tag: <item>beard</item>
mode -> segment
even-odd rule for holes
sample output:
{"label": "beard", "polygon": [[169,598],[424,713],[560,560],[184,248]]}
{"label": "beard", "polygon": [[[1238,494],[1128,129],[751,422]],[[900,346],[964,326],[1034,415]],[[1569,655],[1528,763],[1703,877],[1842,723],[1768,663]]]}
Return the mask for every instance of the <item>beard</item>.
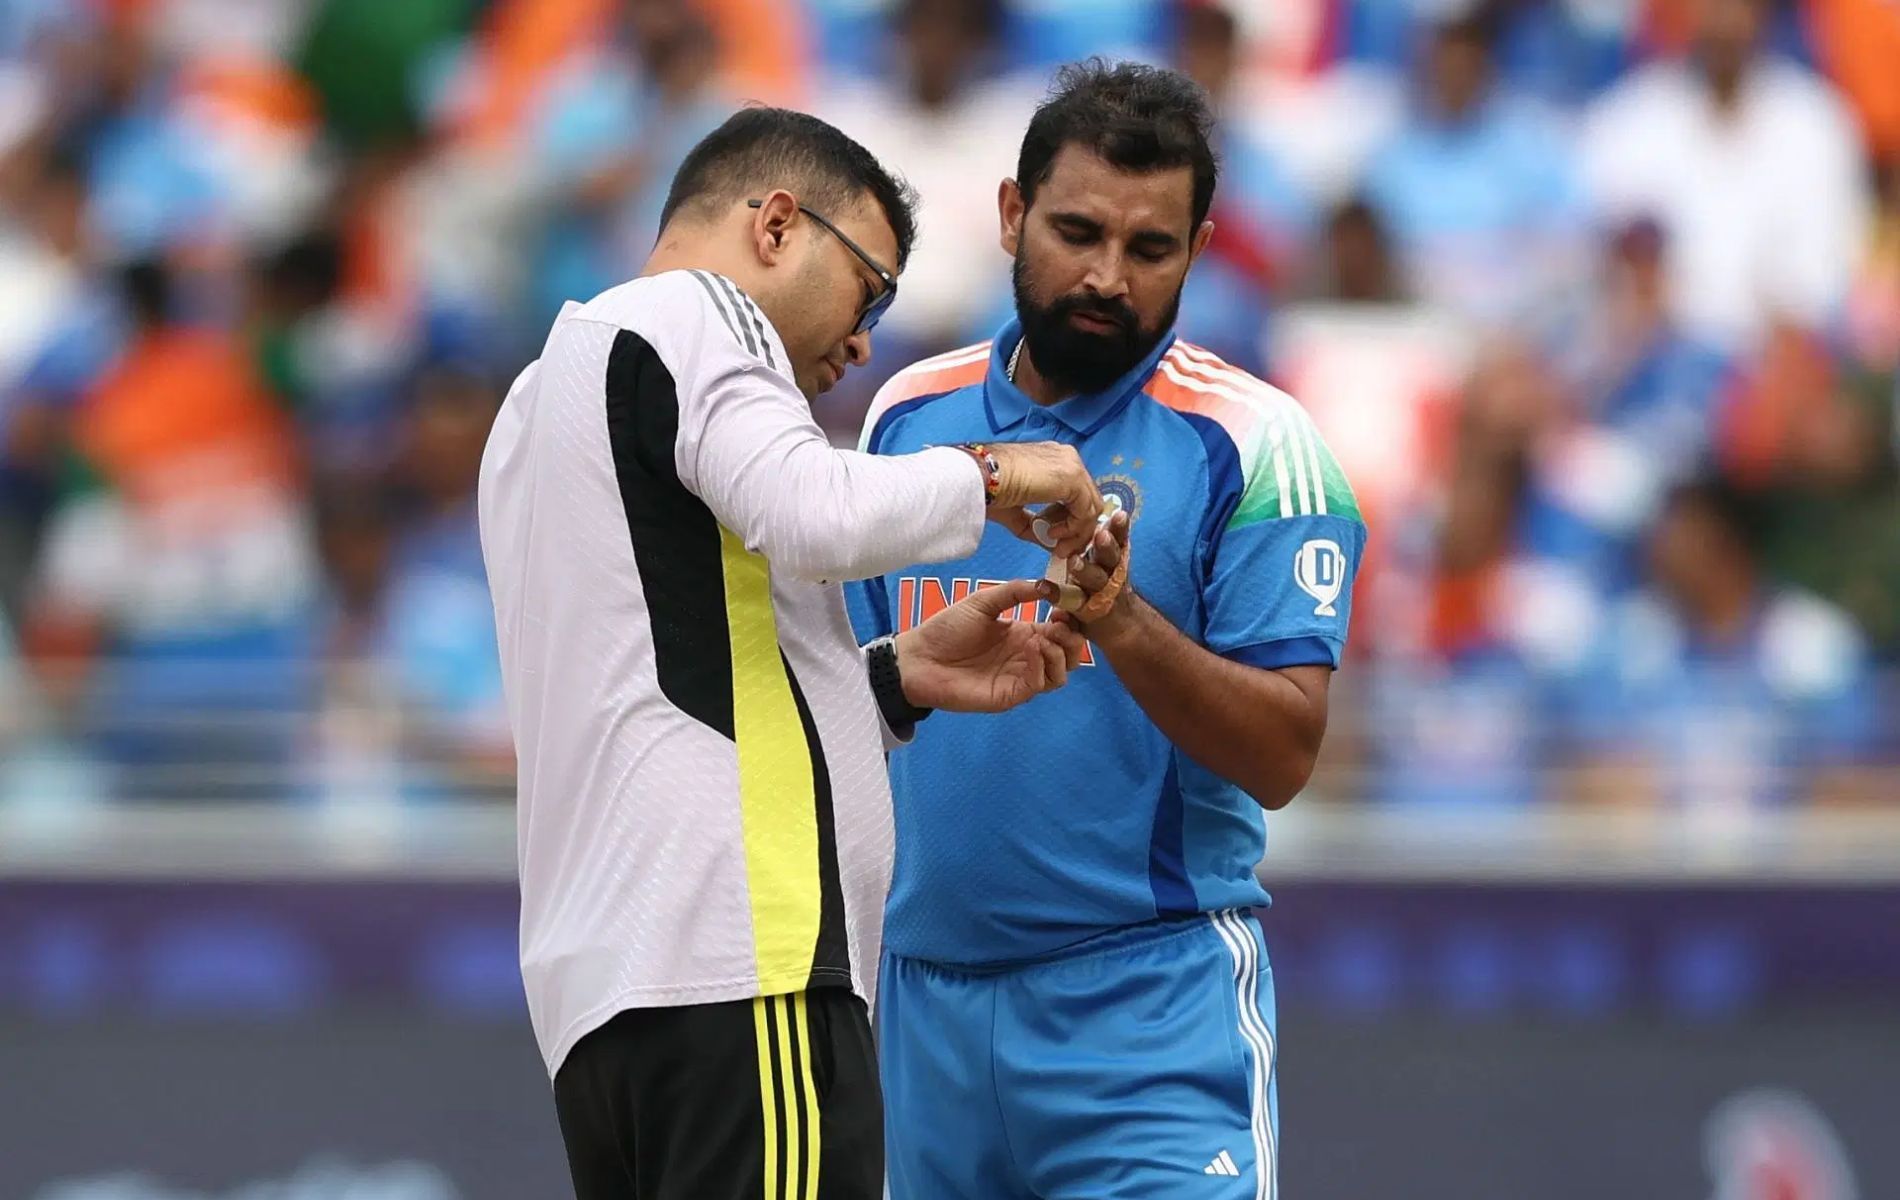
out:
{"label": "beard", "polygon": [[[1178,286],[1161,318],[1152,328],[1143,328],[1138,313],[1124,300],[1093,297],[1084,292],[1062,296],[1045,305],[1034,299],[1035,286],[1023,253],[1019,250],[1011,270],[1015,304],[1028,352],[1039,374],[1061,390],[1084,394],[1101,391],[1133,370],[1150,354],[1176,322],[1182,291]],[[1069,318],[1084,313],[1110,322],[1113,329],[1097,333],[1077,327]]]}

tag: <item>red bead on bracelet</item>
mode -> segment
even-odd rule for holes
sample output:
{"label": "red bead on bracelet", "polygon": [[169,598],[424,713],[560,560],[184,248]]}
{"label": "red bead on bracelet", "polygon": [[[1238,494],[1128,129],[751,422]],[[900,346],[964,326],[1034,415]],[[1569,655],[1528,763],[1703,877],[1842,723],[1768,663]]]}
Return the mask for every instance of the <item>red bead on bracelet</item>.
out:
{"label": "red bead on bracelet", "polygon": [[974,457],[984,471],[986,504],[991,505],[997,503],[1000,493],[1000,466],[993,451],[986,443],[963,444],[959,448]]}

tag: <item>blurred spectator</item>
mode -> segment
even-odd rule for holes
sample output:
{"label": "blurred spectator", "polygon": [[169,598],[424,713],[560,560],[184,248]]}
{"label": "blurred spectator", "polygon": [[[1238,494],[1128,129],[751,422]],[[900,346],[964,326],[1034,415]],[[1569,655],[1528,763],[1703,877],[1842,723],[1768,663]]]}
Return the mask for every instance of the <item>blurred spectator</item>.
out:
{"label": "blurred spectator", "polygon": [[1660,233],[1650,224],[1623,229],[1609,244],[1596,315],[1568,376],[1530,343],[1505,340],[1487,349],[1467,389],[1440,536],[1426,643],[1435,655],[1457,659],[1476,653],[1507,653],[1540,676],[1576,671],[1615,599],[1643,580],[1643,539],[1667,490],[1710,466],[1712,425],[1729,369],[1724,359],[1678,334],[1662,306]]}
{"label": "blurred spectator", "polygon": [[1313,290],[1319,299],[1352,305],[1388,305],[1402,303],[1406,292],[1387,232],[1376,211],[1365,200],[1356,198],[1338,207],[1327,222],[1324,236],[1325,254],[1314,274]]}
{"label": "blurred spectator", "polygon": [[249,318],[247,333],[259,375],[293,412],[307,418],[312,416],[316,347],[311,346],[312,326],[335,298],[341,283],[342,259],[339,241],[327,231],[312,231],[294,239],[255,265],[248,283],[251,290],[246,307]]}
{"label": "blurred spectator", "polygon": [[1372,159],[1365,181],[1366,194],[1392,231],[1404,259],[1411,285],[1423,299],[1488,324],[1518,324],[1538,318],[1574,280],[1582,223],[1581,196],[1564,128],[1496,77],[1494,20],[1482,12],[1437,25],[1419,56],[1413,111],[1403,130]]}
{"label": "blurred spectator", "polygon": [[1270,330],[1270,376],[1305,406],[1352,481],[1370,537],[1355,592],[1353,643],[1363,652],[1381,654],[1420,647],[1421,575],[1429,569],[1418,535],[1418,514],[1432,512],[1440,501],[1454,411],[1472,353],[1471,331],[1454,319],[1411,298],[1380,214],[1363,200],[1352,199],[1333,210],[1305,285],[1306,294],[1283,307]]}
{"label": "blurred spectator", "polygon": [[1039,0],[1032,4],[1011,4],[1011,48],[1017,65],[1040,70],[1095,54],[1136,58],[1163,41],[1170,0]]}
{"label": "blurred spectator", "polygon": [[1174,65],[1206,89],[1221,124],[1217,147],[1222,175],[1210,216],[1216,231],[1184,289],[1178,325],[1185,335],[1230,362],[1258,375],[1265,371],[1261,350],[1270,292],[1277,278],[1294,274],[1317,219],[1311,202],[1249,121],[1239,94],[1243,49],[1239,19],[1229,0],[1184,0],[1178,7]]}
{"label": "blurred spectator", "polygon": [[13,620],[20,616],[21,589],[54,495],[53,474],[59,410],[68,405],[114,342],[116,306],[90,293],[83,230],[86,192],[80,166],[73,156],[30,147],[9,163],[3,224],[0,228],[0,611]]}
{"label": "blurred spectator", "polygon": [[56,60],[61,73],[54,84],[59,98],[48,135],[57,144],[78,148],[86,178],[88,235],[104,253],[122,259],[153,255],[181,246],[203,245],[216,237],[229,214],[209,145],[190,130],[179,109],[178,64],[163,58],[152,39],[150,14],[123,8],[101,19],[97,29],[64,33],[71,40]]}
{"label": "blurred spectator", "polygon": [[808,72],[813,49],[808,4],[789,5],[780,0],[692,0],[690,7],[705,20],[720,51],[719,72],[733,94],[766,103],[804,107],[808,102],[811,83]]}
{"label": "blurred spectator", "polygon": [[1900,370],[1900,155],[1880,169],[1877,179],[1878,206],[1868,247],[1850,298],[1846,331],[1851,354],[1869,371],[1893,373]]}
{"label": "blurred spectator", "polygon": [[1354,0],[1338,17],[1341,52],[1354,62],[1375,63],[1393,69],[1402,67],[1413,49],[1421,22],[1480,13],[1496,24],[1499,68],[1514,88],[1553,102],[1574,103],[1611,81],[1628,60],[1634,26],[1642,15],[1643,5],[1597,3],[1592,0],[1537,0],[1527,3],[1510,0],[1454,0],[1420,4],[1414,0]]}
{"label": "blurred spectator", "polygon": [[1755,495],[1764,558],[1776,574],[1829,599],[1854,617],[1882,659],[1900,663],[1900,480],[1894,436],[1895,396],[1892,377],[1852,373],[1810,396],[1799,420],[1788,429],[1785,451]]}
{"label": "blurred spectator", "polygon": [[324,658],[335,663],[354,664],[374,657],[384,622],[383,611],[400,512],[388,489],[372,479],[337,479],[319,493],[312,508],[319,549],[327,585],[321,620]]}
{"label": "blurred spectator", "polygon": [[322,691],[304,750],[310,769],[309,798],[332,805],[387,805],[402,800],[405,749],[405,706],[378,660],[383,635],[389,573],[400,512],[387,487],[373,479],[342,478],[319,490],[313,512],[326,584],[319,615]]}
{"label": "blurred spectator", "polygon": [[500,666],[475,513],[476,487],[482,453],[500,399],[486,379],[451,366],[434,366],[419,378],[399,478],[415,509],[393,542],[375,654],[382,673],[414,715],[428,755],[458,769],[506,768],[512,752],[502,692]]}
{"label": "blurred spectator", "polygon": [[1663,505],[1650,545],[1650,588],[1619,606],[1606,626],[1589,668],[1580,676],[1571,718],[1589,800],[1627,804],[1664,803],[1716,813],[1804,799],[1881,747],[1864,642],[1844,613],[1812,594],[1786,587],[1765,574],[1754,546],[1755,519],[1733,491],[1713,484],[1686,484]]}
{"label": "blurred spectator", "polygon": [[21,658],[10,621],[0,615],[0,805],[16,820],[23,809],[43,817],[51,828],[58,829],[71,814],[114,798],[96,766],[61,735],[59,719],[38,687],[33,674]]}
{"label": "blurred spectator", "polygon": [[1375,797],[1388,803],[1530,804],[1546,798],[1542,770],[1551,717],[1539,677],[1514,642],[1514,627],[1527,600],[1515,550],[1517,515],[1525,485],[1525,437],[1495,427],[1476,404],[1464,423],[1431,559],[1432,576],[1423,605],[1422,653],[1390,653],[1371,668],[1374,760],[1378,767]]}
{"label": "blurred spectator", "polygon": [[1563,397],[1541,362],[1521,343],[1505,341],[1484,349],[1458,406],[1450,444],[1428,486],[1413,503],[1388,512],[1389,560],[1377,578],[1383,654],[1369,666],[1371,746],[1375,798],[1385,803],[1517,806],[1549,799],[1548,754],[1558,715],[1550,685],[1548,621],[1563,626],[1556,636],[1587,636],[1588,621],[1556,601],[1539,565],[1525,554],[1522,524],[1536,453],[1561,422]]}
{"label": "blurred spectator", "polygon": [[1665,242],[1660,225],[1639,219],[1617,231],[1607,242],[1600,287],[1576,355],[1569,365],[1573,417],[1537,458],[1525,512],[1525,538],[1529,552],[1570,569],[1572,586],[1613,593],[1632,585],[1638,574],[1638,539],[1667,488],[1708,466],[1716,410],[1732,371],[1728,358],[1684,333],[1668,311],[1664,266]]}
{"label": "blurred spectator", "polygon": [[1487,5],[1500,13],[1503,22],[1498,55],[1503,75],[1526,93],[1556,104],[1580,104],[1611,84],[1633,59],[1636,27],[1644,12],[1641,4],[1606,4],[1591,0],[1541,0],[1494,3]]}
{"label": "blurred spectator", "polygon": [[868,370],[854,371],[844,387],[826,400],[827,423],[856,430],[855,416],[883,378],[920,357],[991,336],[1009,305],[1008,260],[999,247],[998,186],[1014,173],[1022,135],[1038,97],[1030,81],[997,76],[1005,11],[1001,0],[900,0],[891,8],[891,70],[887,80],[848,80],[819,98],[818,111],[907,178],[920,194],[922,231],[903,278],[901,300],[878,325],[875,356]]}
{"label": "blurred spectator", "polygon": [[[130,335],[123,353],[87,390],[71,413],[69,489],[52,519],[24,639],[57,687],[84,686],[75,702],[108,757],[138,774],[130,780],[140,793],[203,795],[221,783],[246,796],[270,794],[291,738],[284,712],[302,702],[308,656],[307,621],[315,577],[290,424],[252,370],[249,358],[228,332],[184,324],[175,317],[170,275],[159,262],[141,262],[123,274]],[[178,770],[205,766],[208,780]]]}
{"label": "blurred spectator", "polygon": [[1394,658],[1368,665],[1368,730],[1370,769],[1364,798],[1378,804],[1528,808],[1559,798],[1547,768],[1557,718],[1542,682],[1511,654],[1496,651],[1469,655],[1456,662]]}
{"label": "blurred spectator", "polygon": [[554,73],[531,117],[529,145],[553,196],[533,271],[535,293],[525,322],[532,328],[546,327],[565,300],[585,300],[634,275],[657,237],[660,211],[673,175],[692,147],[730,113],[731,103],[716,83],[717,47],[710,30],[677,1],[646,0],[630,6],[620,46],[585,51]]}
{"label": "blurred spectator", "polygon": [[201,51],[181,69],[173,104],[180,133],[193,143],[216,197],[218,222],[212,229],[221,244],[286,240],[314,219],[331,181],[333,163],[322,151],[320,114],[314,92],[282,63],[259,58],[218,58]]}
{"label": "blurred spectator", "polygon": [[495,635],[477,529],[474,492],[483,448],[498,401],[486,379],[450,364],[425,367],[413,384],[413,409],[405,427],[393,489],[372,478],[333,480],[317,507],[319,539],[330,583],[324,607],[323,645],[330,664],[326,717],[314,750],[321,779],[330,790],[370,788],[414,799],[492,788],[512,764]]}
{"label": "blurred spectator", "polygon": [[34,146],[19,151],[0,173],[0,387],[10,387],[21,376],[81,284],[83,232],[86,194],[79,166],[71,155],[56,155]]}
{"label": "blurred spectator", "polygon": [[1638,71],[1601,98],[1590,115],[1583,145],[1587,173],[1601,209],[1611,220],[1654,215],[1667,233],[1672,307],[1688,333],[1726,348],[1742,347],[1778,318],[1817,329],[1836,317],[1860,258],[1866,211],[1855,127],[1839,96],[1827,83],[1792,62],[1768,57],[1759,48],[1769,0],[1701,0],[1694,54],[1685,60],[1656,63]]}
{"label": "blurred spectator", "polygon": [[1722,353],[1685,333],[1668,307],[1666,236],[1659,223],[1637,219],[1606,239],[1603,275],[1585,353],[1578,364],[1578,386],[1588,398],[1589,418],[1643,445],[1644,452],[1661,459],[1666,473],[1681,474],[1705,455],[1713,404],[1729,365]]}
{"label": "blurred spectator", "polygon": [[1549,367],[1522,341],[1502,341],[1485,349],[1465,393],[1433,548],[1433,575],[1424,607],[1424,645],[1430,656],[1454,662],[1489,655],[1527,656],[1534,662],[1589,634],[1589,601],[1550,586],[1550,576],[1527,543],[1526,521],[1536,483],[1539,458],[1563,435],[1570,415],[1570,399]]}
{"label": "blurred spectator", "polygon": [[1712,429],[1724,475],[1744,487],[1753,488],[1768,484],[1800,450],[1800,438],[1817,410],[1828,404],[1840,372],[1827,339],[1799,324],[1779,320],[1767,328],[1755,352],[1742,361]]}
{"label": "blurred spectator", "polygon": [[[1223,115],[1216,239],[1183,296],[1182,334],[1268,376],[1305,404],[1352,479],[1372,530],[1354,614],[1360,686],[1341,693],[1339,777],[1386,803],[1533,803],[1558,791],[1552,763],[1576,764],[1578,792],[1712,804],[1900,792],[1862,767],[1900,754],[1861,681],[1867,655],[1900,667],[1900,187],[1891,50],[1900,22],[1888,0],[1660,0],[1632,6],[1581,0],[797,0],[165,0],[79,5],[0,5],[0,622],[21,644],[0,791],[375,803],[506,791],[507,742],[471,495],[497,387],[537,350],[553,311],[636,270],[677,162],[742,96],[813,106],[907,174],[925,194],[924,234],[869,371],[819,405],[820,421],[848,436],[871,386],[917,356],[990,336],[1011,303],[994,206],[1051,63],[1093,52],[1171,61],[1205,87]],[[1675,488],[1712,471],[1725,490]]]}

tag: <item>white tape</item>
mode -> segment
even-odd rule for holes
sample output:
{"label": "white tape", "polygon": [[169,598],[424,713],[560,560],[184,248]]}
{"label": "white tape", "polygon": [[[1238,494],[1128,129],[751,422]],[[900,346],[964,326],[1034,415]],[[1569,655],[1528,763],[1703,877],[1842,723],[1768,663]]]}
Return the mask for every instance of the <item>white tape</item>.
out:
{"label": "white tape", "polygon": [[[1073,612],[1081,608],[1087,599],[1078,586],[1069,581],[1068,560],[1060,555],[1051,554],[1044,578],[1057,586],[1059,594],[1057,605],[1066,611]],[[1117,495],[1104,496],[1104,509],[1098,517],[1097,529],[1105,528],[1112,516],[1123,508]],[[1053,547],[1054,540],[1048,537],[1048,524],[1038,519],[1032,529],[1045,548]],[[1093,541],[1083,552],[1084,561],[1092,561]]]}

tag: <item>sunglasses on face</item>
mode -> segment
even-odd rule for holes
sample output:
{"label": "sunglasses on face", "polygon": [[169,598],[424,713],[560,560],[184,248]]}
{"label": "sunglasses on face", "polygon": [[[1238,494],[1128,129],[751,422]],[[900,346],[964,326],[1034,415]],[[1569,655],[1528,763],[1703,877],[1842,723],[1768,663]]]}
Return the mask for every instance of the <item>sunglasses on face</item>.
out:
{"label": "sunglasses on face", "polygon": [[[897,278],[828,219],[802,204],[798,204],[798,210],[828,231],[882,281],[884,287],[863,309],[853,330],[853,334],[869,332],[892,305],[897,293]],[[750,199],[747,206],[759,209],[763,204],[763,199]]]}

